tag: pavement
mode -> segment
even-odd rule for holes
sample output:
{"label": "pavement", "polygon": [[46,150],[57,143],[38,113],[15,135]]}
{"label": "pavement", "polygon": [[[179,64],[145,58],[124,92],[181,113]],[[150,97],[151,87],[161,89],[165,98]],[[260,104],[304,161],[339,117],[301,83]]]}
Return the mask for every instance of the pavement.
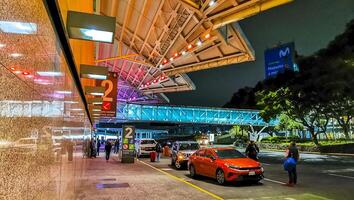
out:
{"label": "pavement", "polygon": [[[170,157],[163,157],[160,162],[150,162],[149,158],[138,158],[134,164],[124,164],[120,162],[117,155],[113,153],[109,162],[105,162],[104,153],[101,153],[99,157],[91,159],[82,157],[80,153],[75,154],[75,163],[66,162],[62,172],[60,193],[60,199],[104,199],[111,200],[115,199],[119,200],[160,199],[194,199],[198,200],[215,199],[225,199],[229,200],[236,199],[261,200],[265,199],[286,200],[316,200],[333,199],[346,200],[353,199],[354,193],[354,157],[348,156],[335,156],[308,154],[301,154],[301,159],[298,166],[298,184],[294,187],[287,187],[282,185],[287,181],[287,172],[282,168],[283,153],[279,152],[271,152],[267,151],[260,154],[260,159],[265,169],[265,179],[258,184],[242,183],[230,183],[224,186],[219,186],[215,180],[208,178],[200,177],[197,179],[190,178],[187,169],[179,170],[170,165]],[[64,177],[72,177],[76,174],[74,179]]]}
{"label": "pavement", "polygon": [[338,156],[307,154],[301,154],[301,159],[298,165],[298,184],[294,187],[287,187],[283,185],[287,182],[287,172],[283,170],[282,164],[284,157],[284,153],[280,152],[271,152],[267,151],[260,154],[260,160],[263,164],[265,171],[265,179],[260,184],[238,183],[231,183],[225,186],[218,185],[216,181],[212,179],[203,177],[196,180],[191,178],[187,169],[183,170],[176,170],[173,166],[169,166],[170,162],[169,158],[163,158],[160,162],[152,163],[147,159],[141,159],[139,160],[153,166],[158,169],[182,179],[207,191],[223,199],[284,199],[288,200],[313,199],[333,199],[346,200],[353,199],[354,191],[353,192],[354,180],[354,157],[350,156]]}

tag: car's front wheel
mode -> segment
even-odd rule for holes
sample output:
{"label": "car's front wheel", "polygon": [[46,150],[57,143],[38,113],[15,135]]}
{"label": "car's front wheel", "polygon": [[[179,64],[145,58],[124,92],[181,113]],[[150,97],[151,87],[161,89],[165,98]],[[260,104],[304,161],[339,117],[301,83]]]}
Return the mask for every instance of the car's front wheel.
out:
{"label": "car's front wheel", "polygon": [[216,179],[218,183],[218,184],[223,185],[225,184],[225,175],[223,171],[224,170],[219,169],[219,171],[218,169],[216,175]]}
{"label": "car's front wheel", "polygon": [[181,169],[182,167],[181,163],[179,161],[175,161],[175,166],[177,169]]}
{"label": "car's front wheel", "polygon": [[192,178],[196,178],[197,176],[196,171],[194,165],[190,165],[189,167],[189,171],[190,175]]}

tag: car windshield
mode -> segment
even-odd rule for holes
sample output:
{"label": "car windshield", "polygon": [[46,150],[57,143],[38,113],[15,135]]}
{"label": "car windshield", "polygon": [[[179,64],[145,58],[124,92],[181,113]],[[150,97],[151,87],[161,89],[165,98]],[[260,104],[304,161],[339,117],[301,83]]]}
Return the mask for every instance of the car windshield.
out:
{"label": "car windshield", "polygon": [[199,144],[197,143],[181,143],[179,149],[180,150],[198,150],[199,148]]}
{"label": "car windshield", "polygon": [[225,149],[221,150],[214,150],[216,154],[217,154],[220,159],[224,159],[237,158],[244,158],[245,156],[243,154],[238,151],[234,149]]}
{"label": "car windshield", "polygon": [[141,140],[141,144],[155,144],[155,141],[153,140]]}

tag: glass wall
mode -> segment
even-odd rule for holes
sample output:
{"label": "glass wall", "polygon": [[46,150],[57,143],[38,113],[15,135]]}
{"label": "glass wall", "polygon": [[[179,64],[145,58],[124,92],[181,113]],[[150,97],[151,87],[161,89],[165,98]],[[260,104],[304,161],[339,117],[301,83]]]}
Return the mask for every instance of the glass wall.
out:
{"label": "glass wall", "polygon": [[[90,137],[91,131],[91,125],[89,121],[82,102],[69,70],[59,42],[56,36],[42,0],[18,0],[14,1],[0,0],[0,199],[71,199],[75,188],[75,182],[80,174],[80,143],[84,137]],[[71,161],[71,152],[73,152],[73,158]]]}

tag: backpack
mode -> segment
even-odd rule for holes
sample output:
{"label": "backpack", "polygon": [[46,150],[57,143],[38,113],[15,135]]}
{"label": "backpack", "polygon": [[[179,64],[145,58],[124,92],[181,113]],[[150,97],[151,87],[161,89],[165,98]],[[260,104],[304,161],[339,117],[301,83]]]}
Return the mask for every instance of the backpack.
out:
{"label": "backpack", "polygon": [[285,171],[291,171],[295,166],[296,168],[296,164],[297,164],[295,159],[293,157],[289,157],[284,161],[283,166]]}

